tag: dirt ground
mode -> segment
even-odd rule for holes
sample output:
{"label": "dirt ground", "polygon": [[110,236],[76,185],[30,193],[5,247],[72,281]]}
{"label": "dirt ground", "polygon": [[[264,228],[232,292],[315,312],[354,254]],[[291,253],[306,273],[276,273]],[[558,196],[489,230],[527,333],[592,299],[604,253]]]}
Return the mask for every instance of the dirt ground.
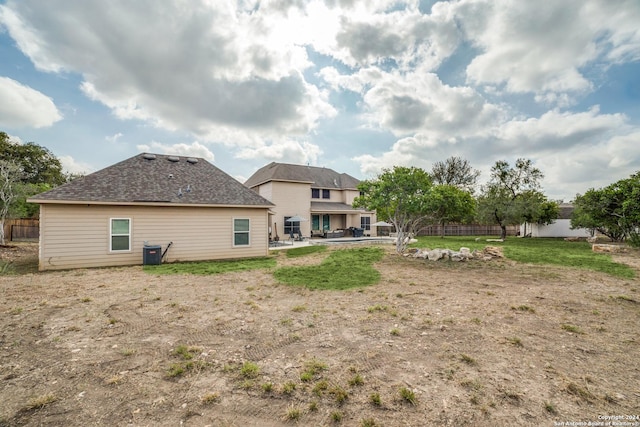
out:
{"label": "dirt ground", "polygon": [[[350,291],[312,291],[277,283],[269,270],[206,276],[157,276],[143,272],[141,266],[0,276],[0,426],[278,426],[282,425],[405,426],[551,426],[614,422],[640,425],[640,383],[640,279],[622,279],[578,269],[520,264],[504,260],[435,263],[395,256],[391,247],[384,246],[388,253],[376,266],[383,278],[377,285]],[[2,258],[27,259],[36,255],[34,244],[0,249]],[[319,263],[324,254],[289,260],[279,253],[278,265]],[[625,253],[615,258],[640,270],[640,256]]]}

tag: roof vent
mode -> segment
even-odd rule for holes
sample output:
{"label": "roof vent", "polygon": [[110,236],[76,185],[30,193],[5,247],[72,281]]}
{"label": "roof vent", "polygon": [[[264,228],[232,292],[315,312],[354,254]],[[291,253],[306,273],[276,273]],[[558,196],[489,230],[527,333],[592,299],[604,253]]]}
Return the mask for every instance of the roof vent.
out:
{"label": "roof vent", "polygon": [[187,160],[186,161],[191,164],[195,164],[198,163],[198,159],[196,158],[187,158]]}
{"label": "roof vent", "polygon": [[145,153],[143,156],[144,159],[149,160],[154,160],[156,159],[156,155],[155,154]]}
{"label": "roof vent", "polygon": [[168,159],[169,161],[174,162],[179,162],[180,160],[181,159],[177,156],[169,156]]}

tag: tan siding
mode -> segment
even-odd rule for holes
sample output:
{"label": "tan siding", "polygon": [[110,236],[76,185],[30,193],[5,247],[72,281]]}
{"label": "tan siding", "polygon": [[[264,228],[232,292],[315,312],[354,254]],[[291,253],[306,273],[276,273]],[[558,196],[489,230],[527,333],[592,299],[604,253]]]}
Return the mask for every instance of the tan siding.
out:
{"label": "tan siding", "polygon": [[273,193],[273,186],[271,182],[270,182],[263,184],[253,190],[257,190],[258,194],[266,199],[270,201],[272,201]]}
{"label": "tan siding", "polygon": [[[149,207],[123,206],[119,207],[99,206],[41,205],[40,269],[57,269],[141,264],[144,242],[162,246],[163,251],[169,242],[174,242],[167,254],[166,261],[176,261],[239,258],[268,255],[267,218],[267,209],[219,208]],[[109,253],[109,222],[111,218],[132,218],[132,248],[131,252]],[[249,218],[251,226],[249,247],[233,247],[233,218]]]}
{"label": "tan siding", "polygon": [[306,184],[282,182],[273,182],[272,192],[274,198],[269,200],[276,205],[272,210],[277,214],[272,217],[272,222],[276,224],[279,237],[284,239],[284,216],[290,216],[299,215],[309,220],[300,223],[301,233],[305,236],[310,236],[311,232],[310,228],[311,184]]}

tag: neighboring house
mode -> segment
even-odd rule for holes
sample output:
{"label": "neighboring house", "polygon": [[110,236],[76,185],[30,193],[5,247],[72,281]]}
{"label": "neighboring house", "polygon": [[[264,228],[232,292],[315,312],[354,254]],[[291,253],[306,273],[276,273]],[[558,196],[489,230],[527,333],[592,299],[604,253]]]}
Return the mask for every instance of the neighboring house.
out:
{"label": "neighboring house", "polygon": [[520,226],[521,235],[535,237],[591,237],[591,233],[588,229],[580,228],[571,230],[571,215],[574,209],[573,204],[563,203],[559,204],[559,211],[558,218],[551,224],[545,225],[526,223]]}
{"label": "neighboring house", "polygon": [[30,198],[29,202],[40,204],[40,239],[39,268],[43,270],[142,264],[145,245],[161,245],[163,252],[172,243],[166,254],[167,261],[185,261],[264,256],[268,254],[268,216],[273,204],[203,159],[153,154],[140,154],[109,167]]}
{"label": "neighboring house", "polygon": [[[364,235],[375,235],[376,229],[370,225],[376,222],[375,212],[352,208],[353,200],[360,194],[357,188],[360,181],[346,173],[338,173],[329,168],[279,163],[272,162],[258,170],[245,182],[246,186],[276,205],[272,210],[276,213],[270,218],[271,235],[273,239],[277,236],[281,239],[286,238],[292,233],[299,233],[303,236],[322,235],[328,237],[340,235],[341,233],[330,233],[337,230],[347,230],[352,227],[364,229]],[[302,217],[304,221],[290,222],[286,220],[296,216]]]}

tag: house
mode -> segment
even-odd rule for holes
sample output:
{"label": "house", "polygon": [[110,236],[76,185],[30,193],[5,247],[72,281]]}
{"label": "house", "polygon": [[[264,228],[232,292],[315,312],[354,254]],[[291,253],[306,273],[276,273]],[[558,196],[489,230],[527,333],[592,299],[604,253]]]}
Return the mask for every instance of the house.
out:
{"label": "house", "polygon": [[269,211],[274,205],[205,160],[196,158],[143,153],[30,198],[29,202],[40,204],[40,238],[39,269],[45,270],[142,264],[145,245],[160,245],[167,261],[187,261],[264,256],[268,254],[268,225]]}
{"label": "house", "polygon": [[591,237],[591,232],[587,229],[581,228],[571,229],[571,215],[574,209],[573,205],[568,203],[561,203],[559,206],[559,211],[558,218],[551,224],[543,225],[532,223],[526,223],[521,226],[521,236],[540,237],[582,237],[586,238]]}
{"label": "house", "polygon": [[[376,229],[370,225],[376,221],[375,212],[357,209],[352,206],[353,200],[360,195],[358,188],[359,180],[345,173],[340,173],[328,168],[272,162],[258,170],[245,182],[246,186],[274,204],[270,225],[272,238],[285,238],[292,233],[299,233],[303,236],[314,236],[335,237],[348,234],[350,228],[362,229],[365,235],[375,235]],[[293,217],[301,217],[301,221],[287,221]]]}

